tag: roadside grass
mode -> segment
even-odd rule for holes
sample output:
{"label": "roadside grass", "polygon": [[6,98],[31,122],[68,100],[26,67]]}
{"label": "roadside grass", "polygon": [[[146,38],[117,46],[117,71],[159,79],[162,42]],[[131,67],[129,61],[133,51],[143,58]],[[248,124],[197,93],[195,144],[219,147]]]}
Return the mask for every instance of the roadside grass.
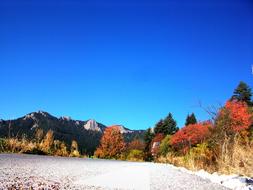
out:
{"label": "roadside grass", "polygon": [[43,132],[41,133],[41,130],[36,131],[41,135],[36,135],[36,139],[32,140],[27,139],[24,135],[21,139],[16,137],[4,138],[0,138],[0,153],[20,153],[29,154],[46,155],[72,157],[81,157],[81,156],[78,150],[78,145],[76,141],[72,141],[72,145],[69,149],[64,142],[58,140],[54,140],[53,132],[50,129],[43,138]]}

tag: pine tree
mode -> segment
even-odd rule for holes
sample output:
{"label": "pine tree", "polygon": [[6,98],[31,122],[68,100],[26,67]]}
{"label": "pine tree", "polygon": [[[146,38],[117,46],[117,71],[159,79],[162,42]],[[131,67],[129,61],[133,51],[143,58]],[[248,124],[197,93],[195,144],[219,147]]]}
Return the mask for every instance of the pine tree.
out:
{"label": "pine tree", "polygon": [[234,94],[231,99],[234,100],[243,101],[247,103],[248,105],[252,105],[251,99],[252,95],[251,89],[247,84],[242,81],[241,81],[235,90],[234,89]]}
{"label": "pine tree", "polygon": [[144,150],[144,158],[146,161],[150,161],[152,160],[152,156],[150,151],[151,145],[151,143],[154,137],[154,133],[152,132],[151,128],[148,128],[145,133],[144,136],[145,147]]}
{"label": "pine tree", "polygon": [[145,148],[145,152],[149,152],[150,147],[150,143],[151,143],[154,136],[154,135],[151,130],[151,128],[148,128],[145,133],[144,136]]}
{"label": "pine tree", "polygon": [[162,133],[164,130],[164,120],[162,119],[158,121],[155,126],[154,130],[155,134],[160,133]]}
{"label": "pine tree", "polygon": [[156,125],[154,129],[155,133],[155,134],[162,133],[165,135],[170,135],[175,134],[178,130],[178,128],[176,122],[173,118],[172,114],[170,112],[167,117],[164,120],[160,120]]}
{"label": "pine tree", "polygon": [[185,126],[187,126],[191,124],[196,124],[197,122],[197,120],[194,113],[193,113],[189,115],[187,115],[187,116],[185,124]]}

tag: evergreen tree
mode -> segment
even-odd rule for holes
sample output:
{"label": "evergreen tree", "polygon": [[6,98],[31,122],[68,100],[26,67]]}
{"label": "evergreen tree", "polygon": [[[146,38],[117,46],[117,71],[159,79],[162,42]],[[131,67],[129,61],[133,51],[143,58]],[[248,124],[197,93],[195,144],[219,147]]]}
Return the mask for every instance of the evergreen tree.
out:
{"label": "evergreen tree", "polygon": [[187,115],[186,122],[185,121],[185,126],[192,124],[196,124],[197,122],[197,120],[194,113],[190,114],[192,115]]}
{"label": "evergreen tree", "polygon": [[151,161],[152,160],[152,156],[150,151],[151,145],[151,143],[154,137],[154,133],[152,132],[151,128],[148,128],[145,133],[144,135],[145,149],[144,147],[145,158],[143,158],[147,161]]}
{"label": "evergreen tree", "polygon": [[242,81],[241,81],[237,87],[234,91],[234,94],[231,99],[234,100],[243,101],[247,103],[248,105],[252,105],[251,98],[252,94],[251,89],[247,84]]}
{"label": "evergreen tree", "polygon": [[150,143],[151,143],[154,136],[153,131],[152,133],[151,128],[148,128],[145,133],[144,136],[145,148],[145,152],[149,152],[150,147]]}
{"label": "evergreen tree", "polygon": [[163,133],[164,129],[163,130],[164,126],[164,120],[162,119],[158,121],[155,126],[154,130],[155,134],[159,133]]}
{"label": "evergreen tree", "polygon": [[154,129],[155,133],[155,134],[162,133],[165,135],[170,135],[175,134],[178,130],[178,128],[176,122],[173,118],[172,114],[170,112],[167,117],[164,120],[160,120],[156,125]]}

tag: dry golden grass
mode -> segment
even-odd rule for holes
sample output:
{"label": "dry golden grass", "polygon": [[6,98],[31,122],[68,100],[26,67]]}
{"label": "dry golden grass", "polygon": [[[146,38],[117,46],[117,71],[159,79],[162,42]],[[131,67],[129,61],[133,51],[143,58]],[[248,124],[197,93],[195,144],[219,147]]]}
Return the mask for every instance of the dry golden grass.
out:
{"label": "dry golden grass", "polygon": [[216,172],[223,174],[235,174],[247,176],[252,177],[253,175],[253,141],[245,140],[240,139],[242,138],[236,137],[233,142],[229,141],[225,139],[223,145],[222,143],[219,147],[220,150],[218,155],[214,156],[214,152],[209,149],[205,143],[201,144],[196,147],[192,148],[186,155],[182,156],[177,155],[173,152],[169,152],[165,157],[163,156],[159,157],[156,161],[164,163],[168,163],[172,164],[176,166],[184,167],[194,171],[198,170],[203,169],[211,173]]}
{"label": "dry golden grass", "polygon": [[78,150],[78,145],[76,141],[72,142],[71,150],[69,151],[65,143],[61,141],[57,140],[54,140],[53,131],[49,130],[43,138],[44,131],[40,130],[36,132],[36,138],[33,140],[29,140],[24,137],[20,139],[16,138],[12,138],[0,139],[0,152],[22,153],[37,154],[42,154],[60,156],[66,156],[79,157],[81,156]]}
{"label": "dry golden grass", "polygon": [[222,151],[221,155],[217,161],[218,161],[218,168],[219,172],[227,174],[235,173],[240,175],[253,176],[253,142],[248,140],[248,139],[242,141],[238,136],[234,140],[232,145],[228,146],[224,145],[226,142],[226,140],[222,146],[221,145]]}

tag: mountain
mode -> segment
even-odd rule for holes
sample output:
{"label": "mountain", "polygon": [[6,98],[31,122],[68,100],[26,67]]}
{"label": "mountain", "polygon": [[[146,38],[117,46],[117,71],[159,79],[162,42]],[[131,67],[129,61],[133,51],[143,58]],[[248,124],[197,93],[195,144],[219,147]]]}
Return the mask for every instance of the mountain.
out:
{"label": "mountain", "polygon": [[[74,120],[67,116],[62,117],[58,118],[46,112],[40,111],[30,113],[20,118],[12,120],[0,120],[0,138],[9,137],[16,137],[20,138],[24,136],[29,139],[35,139],[35,134],[37,129],[42,129],[45,135],[48,130],[52,130],[54,133],[54,138],[65,142],[70,147],[72,140],[77,140],[81,153],[92,154],[96,148],[99,144],[100,139],[106,126],[98,122],[93,119],[85,121],[78,120]],[[131,130],[121,125],[116,125],[118,126],[126,141],[128,142],[135,138],[139,138],[142,139],[144,134],[144,130]]]}

